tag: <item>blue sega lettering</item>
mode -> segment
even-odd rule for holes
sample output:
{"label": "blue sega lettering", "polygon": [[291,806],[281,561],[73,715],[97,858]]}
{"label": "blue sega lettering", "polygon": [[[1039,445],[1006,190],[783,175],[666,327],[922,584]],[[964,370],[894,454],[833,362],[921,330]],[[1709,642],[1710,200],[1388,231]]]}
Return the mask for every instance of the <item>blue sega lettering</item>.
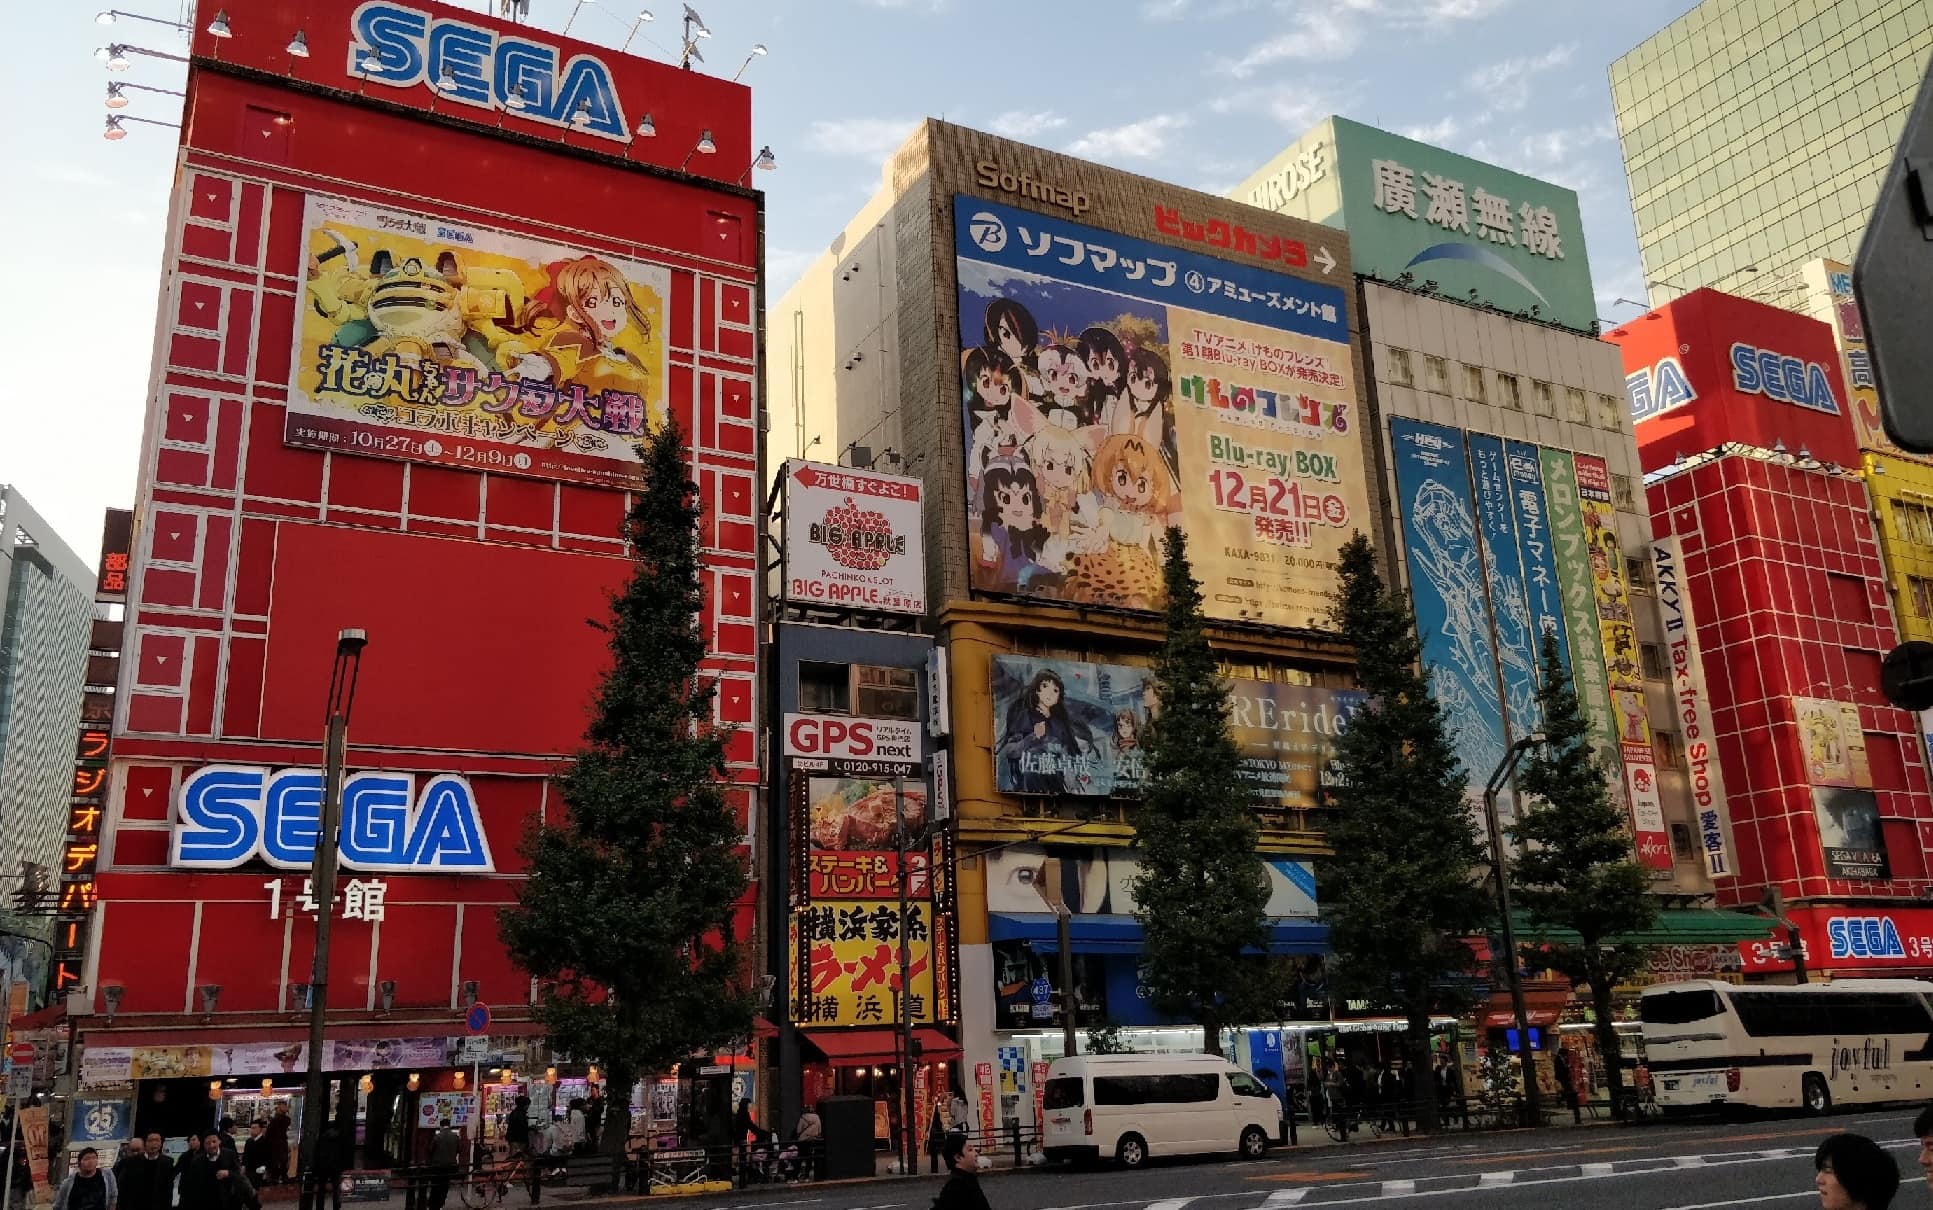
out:
{"label": "blue sega lettering", "polygon": [[[228,869],[258,857],[275,868],[306,869],[311,865],[319,830],[323,775],[316,769],[221,765],[200,768],[183,783],[171,839],[170,865],[191,869]],[[414,774],[367,770],[347,776],[343,789],[343,817],[337,846],[344,868],[370,872],[491,872],[494,868],[473,790],[465,778],[448,774],[431,777],[418,793]]]}
{"label": "blue sega lettering", "polygon": [[1809,362],[1740,342],[1732,344],[1730,352],[1734,384],[1739,392],[1762,394],[1771,399],[1834,415],[1841,413],[1823,367],[1817,362]]}
{"label": "blue sega lettering", "polygon": [[1907,954],[1893,920],[1886,916],[1829,917],[1827,928],[1831,956],[1835,959],[1858,958],[1906,958]]}
{"label": "blue sega lettering", "polygon": [[[603,60],[580,54],[561,64],[559,48],[448,17],[433,18],[421,10],[383,0],[370,0],[357,8],[351,18],[354,37],[349,48],[348,71],[352,78],[405,89],[427,82],[448,100],[485,108],[514,111],[524,119],[576,129],[627,144],[632,140],[611,72]],[[511,105],[512,97],[521,97],[521,107]]]}

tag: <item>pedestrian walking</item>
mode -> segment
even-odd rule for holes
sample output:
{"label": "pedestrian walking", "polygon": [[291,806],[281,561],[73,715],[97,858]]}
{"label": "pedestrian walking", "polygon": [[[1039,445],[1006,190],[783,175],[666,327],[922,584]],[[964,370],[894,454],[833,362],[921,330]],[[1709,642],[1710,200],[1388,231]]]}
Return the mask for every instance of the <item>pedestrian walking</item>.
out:
{"label": "pedestrian walking", "polygon": [[224,1145],[222,1133],[212,1132],[204,1137],[201,1149],[195,1153],[180,1179],[180,1206],[186,1210],[259,1210],[260,1203],[242,1168],[240,1159],[233,1149]]}
{"label": "pedestrian walking", "polygon": [[585,1107],[587,1150],[593,1153],[599,1151],[607,1107],[601,1086],[593,1084]]}
{"label": "pedestrian walking", "polygon": [[320,1193],[326,1189],[331,1197],[333,1210],[341,1210],[342,1190],[342,1177],[347,1166],[342,1133],[336,1121],[328,1120],[318,1135],[311,1165],[311,1178],[314,1182],[318,1195],[316,1205],[320,1208]]}
{"label": "pedestrian walking", "polygon": [[926,1144],[929,1157],[929,1172],[935,1174],[939,1173],[944,1149],[944,1139],[948,1133],[940,1105],[936,1101],[928,1124]]}
{"label": "pedestrian walking", "polygon": [[802,1175],[806,1180],[816,1177],[817,1159],[823,1140],[823,1123],[815,1108],[808,1104],[801,1112],[795,1127],[795,1139],[800,1156]]}
{"label": "pedestrian walking", "polygon": [[450,1118],[444,1117],[430,1142],[427,1160],[430,1171],[430,1182],[428,1210],[444,1210],[451,1182],[458,1169],[461,1141],[461,1135],[454,1129]]}
{"label": "pedestrian walking", "polygon": [[1900,1183],[1899,1171],[1892,1157],[1874,1141],[1862,1135],[1846,1132],[1829,1136],[1819,1147],[1815,1155],[1815,1187],[1819,1193],[1821,1210],[1888,1210]]}
{"label": "pedestrian walking", "polygon": [[951,1175],[932,1204],[932,1210],[990,1210],[990,1205],[979,1183],[979,1152],[970,1139],[962,1132],[949,1132],[942,1151]]}
{"label": "pedestrian walking", "polygon": [[1920,1168],[1929,1186],[1933,1188],[1933,1105],[1928,1105],[1917,1114],[1913,1123],[1913,1133],[1920,1143],[1917,1160]]}
{"label": "pedestrian walking", "polygon": [[504,1124],[504,1137],[514,1159],[521,1159],[524,1164],[530,1201],[533,1207],[541,1203],[541,1161],[534,1143],[529,1119],[530,1097],[520,1094],[516,1098]]}
{"label": "pedestrian walking", "polygon": [[952,1091],[949,1103],[949,1127],[951,1132],[965,1134],[970,1132],[971,1123],[968,1103],[961,1090],[956,1087]]}
{"label": "pedestrian walking", "polygon": [[1553,1058],[1554,1073],[1561,1101],[1573,1114],[1574,1124],[1581,1124],[1581,1110],[1576,1093],[1574,1074],[1570,1059],[1570,1050],[1560,1045]]}
{"label": "pedestrian walking", "polygon": [[278,1105],[267,1126],[268,1146],[268,1162],[270,1183],[279,1184],[287,1182],[289,1175],[291,1116],[286,1105]]}
{"label": "pedestrian walking", "polygon": [[171,1210],[174,1165],[163,1153],[163,1136],[158,1132],[149,1132],[141,1142],[139,1149],[118,1162],[114,1169],[120,1210]]}
{"label": "pedestrian walking", "polygon": [[100,1167],[98,1151],[92,1147],[85,1147],[79,1153],[76,1171],[66,1176],[55,1194],[52,1210],[116,1210],[118,1195],[116,1178],[112,1172]]}
{"label": "pedestrian walking", "polygon": [[241,1156],[243,1167],[252,1185],[258,1186],[265,1184],[269,1166],[268,1155],[267,1122],[257,1119],[249,1123],[248,1136],[242,1146]]}
{"label": "pedestrian walking", "polygon": [[1395,1127],[1396,1104],[1400,1096],[1400,1081],[1389,1062],[1384,1061],[1376,1078],[1375,1094],[1379,1110],[1379,1125],[1386,1131],[1393,1131]]}

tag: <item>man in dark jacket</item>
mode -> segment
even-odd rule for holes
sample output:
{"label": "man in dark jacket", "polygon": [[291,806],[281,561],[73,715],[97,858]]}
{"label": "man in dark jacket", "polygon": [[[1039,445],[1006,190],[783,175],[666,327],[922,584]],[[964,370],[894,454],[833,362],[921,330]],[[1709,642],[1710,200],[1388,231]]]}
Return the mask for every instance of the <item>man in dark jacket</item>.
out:
{"label": "man in dark jacket", "polygon": [[979,1152],[967,1135],[949,1131],[943,1144],[942,1152],[951,1175],[933,1203],[933,1210],[990,1210],[990,1206],[978,1180]]}
{"label": "man in dark jacket", "polygon": [[158,1132],[151,1132],[145,1138],[142,1148],[122,1158],[113,1168],[118,1187],[120,1210],[170,1210],[172,1199],[172,1185],[175,1173],[174,1164],[163,1155],[163,1136]]}
{"label": "man in dark jacket", "polygon": [[180,1210],[257,1210],[259,1203],[242,1169],[240,1159],[232,1149],[224,1147],[221,1134],[212,1132],[204,1137],[202,1150],[196,1154],[181,1177],[180,1192]]}

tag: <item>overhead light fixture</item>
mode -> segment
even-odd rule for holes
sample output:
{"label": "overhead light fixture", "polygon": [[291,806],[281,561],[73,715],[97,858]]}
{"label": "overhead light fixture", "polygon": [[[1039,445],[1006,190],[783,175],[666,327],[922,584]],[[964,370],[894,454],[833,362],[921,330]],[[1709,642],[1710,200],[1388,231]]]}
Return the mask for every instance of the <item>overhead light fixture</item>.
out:
{"label": "overhead light fixture", "polygon": [[118,45],[107,48],[108,52],[104,63],[109,71],[126,71],[129,65],[125,52],[127,48]]}
{"label": "overhead light fixture", "polygon": [[96,15],[96,23],[100,25],[107,26],[114,25],[117,14],[112,10],[103,10]]}
{"label": "overhead light fixture", "polygon": [[742,184],[746,182],[753,170],[771,171],[776,169],[776,159],[769,146],[761,146],[756,156],[747,169],[738,179],[737,183]]}
{"label": "overhead light fixture", "polygon": [[119,82],[110,81],[107,85],[105,103],[107,108],[114,109],[125,108],[129,103],[123,92],[123,85]]}
{"label": "overhead light fixture", "polygon": [[635,132],[639,137],[652,138],[656,136],[657,132],[652,115],[647,112],[641,118],[637,125]]}
{"label": "overhead light fixture", "polygon": [[384,66],[382,58],[373,52],[363,56],[359,63],[359,70],[365,74],[381,70]]}
{"label": "overhead light fixture", "polygon": [[513,112],[522,112],[526,107],[526,86],[520,83],[505,102],[505,108]]}
{"label": "overhead light fixture", "polygon": [[109,9],[98,12],[95,19],[97,24],[104,26],[115,25],[120,18],[127,18],[170,27],[181,30],[186,30],[190,27],[184,23],[116,9]]}
{"label": "overhead light fixture", "polygon": [[118,116],[109,114],[106,119],[104,134],[104,138],[110,141],[118,141],[125,138],[127,133],[123,127]]}
{"label": "overhead light fixture", "polygon": [[581,130],[587,128],[591,123],[591,117],[588,100],[581,100],[570,118],[570,124],[573,128]]}
{"label": "overhead light fixture", "polygon": [[218,11],[215,17],[206,28],[206,33],[213,37],[220,39],[227,39],[232,37],[232,32],[225,9]]}
{"label": "overhead light fixture", "polygon": [[711,33],[701,16],[687,3],[683,7],[683,18],[686,23],[691,26],[696,37],[703,38],[709,38]]}
{"label": "overhead light fixture", "polygon": [[717,148],[709,129],[704,129],[699,140],[694,149],[699,154],[710,155],[716,153]]}
{"label": "overhead light fixture", "polygon": [[620,53],[628,53],[628,47],[642,26],[655,20],[654,14],[649,9],[641,9],[620,49]]}
{"label": "overhead light fixture", "polygon": [[293,57],[300,58],[308,58],[310,54],[307,43],[305,31],[299,29],[285,47],[286,52]]}
{"label": "overhead light fixture", "polygon": [[762,57],[768,54],[767,48],[764,44],[760,43],[754,45],[731,79],[738,81],[754,57]]}
{"label": "overhead light fixture", "polygon": [[457,89],[458,85],[454,76],[446,69],[436,78],[435,87],[438,92],[448,93],[453,92]]}

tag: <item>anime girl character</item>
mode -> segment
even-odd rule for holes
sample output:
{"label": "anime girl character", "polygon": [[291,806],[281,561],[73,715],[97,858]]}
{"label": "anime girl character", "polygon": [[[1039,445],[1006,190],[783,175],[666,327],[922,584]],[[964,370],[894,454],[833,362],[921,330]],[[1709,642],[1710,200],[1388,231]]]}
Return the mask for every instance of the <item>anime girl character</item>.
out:
{"label": "anime girl character", "polygon": [[1133,710],[1121,709],[1113,715],[1113,730],[1110,738],[1113,750],[1114,784],[1117,793],[1138,788],[1145,774],[1145,753],[1141,745],[1141,721]]}
{"label": "anime girl character", "polygon": [[1065,683],[1058,673],[1046,667],[1035,673],[1022,695],[1008,708],[999,749],[1000,758],[1006,765],[1007,778],[1002,780],[1018,793],[1077,793],[1094,743],[1086,727],[1067,710]]}
{"label": "anime girl character", "polygon": [[502,334],[494,347],[498,367],[523,379],[546,380],[558,386],[576,385],[593,395],[608,390],[651,398],[652,386],[642,350],[652,336],[650,321],[634,299],[628,282],[615,266],[593,255],[550,263],[544,269],[550,281],[525,308],[517,331]]}
{"label": "anime girl character", "polygon": [[995,458],[981,477],[979,560],[982,586],[999,591],[1032,591],[1040,577],[1050,570],[1040,560],[1050,535],[1041,522],[1043,507],[1034,472],[1023,460],[1012,456]]}
{"label": "anime girl character", "polygon": [[1154,349],[1138,345],[1129,356],[1126,374],[1126,388],[1118,403],[1107,411],[1102,422],[1109,433],[1134,433],[1159,450],[1177,485],[1179,481],[1175,429],[1171,406],[1172,382],[1169,368],[1164,358]]}
{"label": "anime girl character", "polygon": [[1044,392],[1035,396],[1042,418],[1051,422],[1055,412],[1067,412],[1077,427],[1084,427],[1094,422],[1087,409],[1086,400],[1089,379],[1087,366],[1075,346],[1060,344],[1041,350],[1036,359]]}
{"label": "anime girl character", "polygon": [[1039,335],[1038,326],[1028,310],[1017,301],[1001,298],[987,304],[984,321],[984,347],[1004,353],[1020,372],[1023,384],[1022,394],[1028,397],[1038,397],[1044,392],[1036,366]]}
{"label": "anime girl character", "polygon": [[1022,426],[1032,427],[1038,415],[1021,393],[1022,376],[1012,361],[1001,350],[977,347],[962,352],[962,380],[969,430],[968,478],[971,490],[992,460],[1021,446],[1027,432]]}
{"label": "anime girl character", "polygon": [[1161,597],[1161,541],[1177,496],[1160,455],[1142,438],[1133,434],[1114,434],[1103,441],[1093,460],[1092,479],[1104,507],[1086,542],[1066,559],[1066,578],[1075,599],[1134,608],[1148,608]]}
{"label": "anime girl character", "polygon": [[1130,360],[1118,336],[1108,328],[1096,325],[1081,332],[1076,348],[1088,371],[1089,379],[1084,401],[1088,423],[1096,423],[1102,415],[1109,411],[1125,392],[1124,380]]}
{"label": "anime girl character", "polygon": [[[1051,535],[1067,539],[1090,492],[1092,458],[1097,429],[1076,427],[1070,414],[1057,411],[1051,420],[1041,425],[1028,440],[1023,451],[1036,476],[1042,499],[1043,521]],[[1084,511],[1093,513],[1093,505],[1089,504]]]}

